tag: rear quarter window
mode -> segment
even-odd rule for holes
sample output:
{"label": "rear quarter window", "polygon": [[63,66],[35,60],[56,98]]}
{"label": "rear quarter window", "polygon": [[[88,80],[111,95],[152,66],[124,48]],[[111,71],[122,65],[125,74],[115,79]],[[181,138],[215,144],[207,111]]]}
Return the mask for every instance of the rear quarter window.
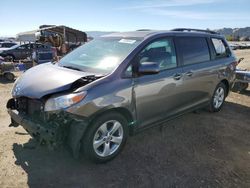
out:
{"label": "rear quarter window", "polygon": [[222,39],[212,38],[212,43],[215,51],[216,57],[216,58],[220,58],[227,57],[227,52],[225,44]]}
{"label": "rear quarter window", "polygon": [[194,64],[209,61],[210,59],[210,54],[206,38],[204,37],[179,37],[178,39],[177,37],[178,44],[182,57],[183,64],[186,65]]}

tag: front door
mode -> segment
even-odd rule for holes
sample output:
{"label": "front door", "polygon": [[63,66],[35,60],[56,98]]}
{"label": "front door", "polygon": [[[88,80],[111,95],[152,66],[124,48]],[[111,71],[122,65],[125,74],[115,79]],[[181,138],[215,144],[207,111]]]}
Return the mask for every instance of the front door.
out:
{"label": "front door", "polygon": [[160,68],[160,73],[151,75],[142,75],[136,78],[135,79],[134,91],[136,104],[137,118],[137,123],[142,127],[149,125],[154,122],[162,120],[168,116],[172,112],[177,110],[181,105],[181,99],[177,93],[181,93],[183,80],[182,79],[182,68],[178,67],[175,49],[173,40],[170,38],[164,38],[155,41],[146,46],[138,55],[137,59],[139,66],[144,62],[154,62],[158,64]]}

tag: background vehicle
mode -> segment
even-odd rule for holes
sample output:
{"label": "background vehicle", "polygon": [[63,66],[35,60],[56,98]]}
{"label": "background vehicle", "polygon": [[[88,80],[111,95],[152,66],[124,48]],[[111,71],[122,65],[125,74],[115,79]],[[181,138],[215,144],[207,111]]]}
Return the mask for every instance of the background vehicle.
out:
{"label": "background vehicle", "polygon": [[59,64],[49,63],[40,65],[26,71],[23,75],[15,84],[12,92],[13,98],[8,101],[7,108],[12,120],[11,126],[16,126],[20,124],[36,139],[54,146],[67,141],[75,157],[78,157],[81,146],[87,157],[96,162],[105,162],[114,158],[122,149],[129,135],[162,123],[191,111],[208,106],[211,112],[217,112],[221,109],[235,78],[236,59],[224,38],[215,32],[192,29],[176,29],[171,31],[141,31],[109,34],[91,41],[73,51],[60,60]]}
{"label": "background vehicle", "polygon": [[44,52],[49,51],[54,52],[53,48],[49,46],[43,44],[37,43],[27,43],[29,44],[17,45],[13,46],[10,48],[1,52],[0,51],[0,56],[1,56],[12,61],[15,60],[20,60],[25,59],[32,56],[33,51],[35,50],[38,52]]}
{"label": "background vehicle", "polygon": [[55,47],[57,50],[57,54],[58,56],[62,56],[73,50],[75,48],[87,42],[87,35],[85,32],[65,26],[61,25],[60,26],[52,25],[41,25],[38,30],[35,30],[21,33],[17,34],[17,39],[20,41],[25,41],[36,42],[44,44]]}
{"label": "background vehicle", "polygon": [[230,46],[232,50],[236,50],[240,48],[238,44],[229,44],[229,46]]}
{"label": "background vehicle", "polygon": [[[237,68],[236,71],[236,79],[233,89],[232,87],[232,91],[238,91],[240,92],[247,89],[249,85],[250,81],[250,71],[246,70],[248,69],[243,69]],[[243,61],[244,59],[245,58],[240,58],[237,64],[237,65]]]}
{"label": "background vehicle", "polygon": [[3,59],[0,55],[0,76],[2,76],[9,81],[14,81],[15,77],[15,75],[10,71],[13,71],[15,68],[13,64],[14,63],[10,63],[4,62],[4,57]]}
{"label": "background vehicle", "polygon": [[18,45],[16,43],[12,42],[0,42],[0,53],[2,53],[4,51],[9,49],[13,46]]}
{"label": "background vehicle", "polygon": [[17,45],[17,43],[13,42],[0,42],[0,51],[2,47],[3,48],[9,48],[15,45]]}

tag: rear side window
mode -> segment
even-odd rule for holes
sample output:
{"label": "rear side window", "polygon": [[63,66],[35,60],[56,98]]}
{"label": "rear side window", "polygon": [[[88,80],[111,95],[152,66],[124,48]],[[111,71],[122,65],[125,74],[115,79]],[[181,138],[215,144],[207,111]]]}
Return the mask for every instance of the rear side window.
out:
{"label": "rear side window", "polygon": [[40,49],[43,48],[43,45],[40,44],[36,44],[36,48]]}
{"label": "rear side window", "polygon": [[42,48],[47,49],[49,49],[49,46],[43,45],[42,44]]}
{"label": "rear side window", "polygon": [[216,58],[220,58],[228,56],[227,55],[226,48],[224,43],[221,39],[213,38],[212,37],[212,41],[216,54]]}
{"label": "rear side window", "polygon": [[43,49],[47,48],[47,46],[40,44],[39,45],[38,43],[37,48]]}
{"label": "rear side window", "polygon": [[18,49],[19,49],[23,50],[28,49],[28,45],[26,44],[24,45],[22,45],[17,48]]}
{"label": "rear side window", "polygon": [[15,43],[4,43],[0,46],[2,47],[9,48],[15,45]]}
{"label": "rear side window", "polygon": [[182,55],[183,64],[186,65],[194,64],[203,62],[211,60],[210,59],[210,54],[206,38],[200,37],[181,37],[177,39],[179,47],[181,51]]}

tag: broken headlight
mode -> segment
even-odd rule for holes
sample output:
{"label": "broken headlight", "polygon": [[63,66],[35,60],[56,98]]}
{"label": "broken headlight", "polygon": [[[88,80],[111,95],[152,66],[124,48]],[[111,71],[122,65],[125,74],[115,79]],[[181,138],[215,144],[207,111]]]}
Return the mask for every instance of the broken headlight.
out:
{"label": "broken headlight", "polygon": [[54,97],[49,98],[46,102],[45,104],[44,111],[53,111],[61,109],[64,109],[73,105],[80,102],[80,101],[84,99],[87,93],[87,92],[83,91],[85,92],[74,93],[60,96]]}

